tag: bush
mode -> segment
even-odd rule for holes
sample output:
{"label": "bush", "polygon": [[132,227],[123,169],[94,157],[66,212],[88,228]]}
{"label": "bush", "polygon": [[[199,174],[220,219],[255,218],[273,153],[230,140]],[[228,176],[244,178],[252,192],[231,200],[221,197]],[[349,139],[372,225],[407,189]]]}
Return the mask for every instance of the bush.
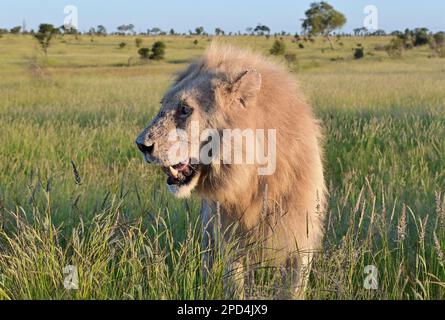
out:
{"label": "bush", "polygon": [[375,51],[386,51],[387,47],[387,45],[377,44],[374,48]]}
{"label": "bush", "polygon": [[299,47],[300,49],[304,49],[305,47],[303,43],[299,43]]}
{"label": "bush", "polygon": [[198,45],[199,42],[196,38],[193,42],[194,45]]}
{"label": "bush", "polygon": [[125,47],[126,47],[126,43],[125,42],[121,42],[119,45],[119,48],[122,49]]}
{"label": "bush", "polygon": [[136,38],[135,41],[136,46],[138,49],[141,45],[143,41],[141,38]]}
{"label": "bush", "polygon": [[434,34],[433,38],[436,45],[436,46],[441,47],[445,47],[445,32],[439,32],[435,34]]}
{"label": "bush", "polygon": [[429,40],[429,44],[430,48],[434,51],[435,55],[436,56],[441,57],[445,57],[445,33],[443,32],[439,32],[431,36]]}
{"label": "bush", "polygon": [[354,54],[354,59],[356,59],[356,60],[364,58],[364,48],[362,47],[357,47],[356,49],[355,47]]}
{"label": "bush", "polygon": [[402,38],[396,37],[391,40],[390,44],[386,46],[386,51],[388,55],[392,58],[400,58],[402,55],[403,51],[405,47],[405,44]]}
{"label": "bush", "polygon": [[345,59],[343,57],[339,56],[335,57],[334,57],[330,59],[330,60],[334,62],[337,61],[344,61]]}
{"label": "bush", "polygon": [[284,56],[287,62],[290,63],[295,63],[297,61],[297,57],[296,54],[292,53],[286,53]]}
{"label": "bush", "polygon": [[270,48],[270,53],[273,55],[284,55],[286,50],[286,47],[283,41],[281,40],[276,40],[273,45],[271,49]]}
{"label": "bush", "polygon": [[149,59],[150,49],[148,48],[140,48],[138,51],[138,53],[142,59]]}
{"label": "bush", "polygon": [[165,54],[165,50],[166,46],[165,43],[161,41],[156,41],[158,42],[155,42],[151,49],[152,53],[149,58],[152,60],[160,60],[164,59]]}
{"label": "bush", "polygon": [[421,28],[419,29],[415,29],[414,32],[414,46],[420,46],[428,44],[430,40],[430,36],[427,29]]}

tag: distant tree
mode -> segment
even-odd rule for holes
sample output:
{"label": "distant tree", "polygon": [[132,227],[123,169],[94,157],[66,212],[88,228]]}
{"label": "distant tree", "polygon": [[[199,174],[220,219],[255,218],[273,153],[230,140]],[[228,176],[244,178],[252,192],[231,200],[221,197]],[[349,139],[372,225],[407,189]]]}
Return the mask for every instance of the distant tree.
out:
{"label": "distant tree", "polygon": [[143,41],[142,38],[136,38],[135,40],[135,44],[138,49],[141,45]]}
{"label": "distant tree", "polygon": [[118,25],[117,29],[119,32],[119,33],[124,35],[128,33],[134,33],[134,25],[132,24],[124,25],[126,24],[119,26]]}
{"label": "distant tree", "polygon": [[176,35],[176,33],[174,29],[171,29],[169,33],[169,34],[173,36],[174,35]]}
{"label": "distant tree", "polygon": [[284,55],[286,50],[286,48],[285,43],[281,40],[276,40],[273,45],[271,49],[270,48],[270,53],[273,55]]}
{"label": "distant tree", "polygon": [[39,25],[39,29],[37,33],[34,33],[34,37],[36,38],[43,50],[45,54],[46,56],[47,54],[47,50],[53,37],[53,35],[57,33],[57,31],[52,24],[48,24],[44,23]]}
{"label": "distant tree", "polygon": [[21,26],[16,26],[10,29],[10,31],[11,34],[16,34],[20,33],[20,32],[22,28]]}
{"label": "distant tree", "polygon": [[9,32],[8,29],[2,28],[0,28],[0,35],[7,34]]}
{"label": "distant tree", "polygon": [[151,32],[151,34],[156,35],[154,36],[158,35],[162,33],[162,30],[160,28],[156,27],[155,27],[150,30]]}
{"label": "distant tree", "polygon": [[96,33],[96,29],[93,27],[91,27],[88,32],[89,35],[95,35]]}
{"label": "distant tree", "polygon": [[253,31],[258,35],[263,35],[267,34],[270,35],[270,28],[267,26],[262,24],[258,24]]}
{"label": "distant tree", "polygon": [[310,9],[305,12],[306,19],[303,19],[302,27],[305,31],[311,35],[321,35],[325,37],[328,41],[330,43],[331,49],[335,49],[329,35],[334,31],[344,26],[347,20],[345,16],[340,12],[334,9],[331,5],[323,1],[321,2],[312,3]]}
{"label": "distant tree", "polygon": [[102,25],[98,25],[97,28],[97,34],[100,35],[104,36],[108,33],[107,32],[106,28]]}
{"label": "distant tree", "polygon": [[368,33],[368,29],[365,27],[361,27],[359,28],[355,28],[353,31],[355,36],[361,36],[361,35],[363,36],[367,34]]}
{"label": "distant tree", "polygon": [[195,32],[197,36],[198,34],[198,36],[203,34],[205,32],[204,27],[200,26],[202,27],[199,27],[195,28]]}
{"label": "distant tree", "polygon": [[164,42],[160,41],[156,41],[158,42],[155,42],[151,49],[152,53],[149,58],[152,60],[160,60],[164,59],[166,46]]}
{"label": "distant tree", "polygon": [[372,35],[377,36],[386,36],[386,31],[382,29],[378,29],[380,30],[376,30]]}
{"label": "distant tree", "polygon": [[246,28],[246,30],[247,34],[252,35],[253,33],[254,28],[250,27]]}
{"label": "distant tree", "polygon": [[215,33],[217,36],[224,35],[225,35],[224,29],[223,31],[221,28],[217,28],[215,29]]}
{"label": "distant tree", "polygon": [[396,31],[393,31],[389,34],[393,36],[398,36],[403,34],[404,33],[398,30],[394,30]]}
{"label": "distant tree", "polygon": [[128,24],[130,25],[127,25],[127,31],[131,33],[134,33],[134,27],[136,27],[132,24]]}

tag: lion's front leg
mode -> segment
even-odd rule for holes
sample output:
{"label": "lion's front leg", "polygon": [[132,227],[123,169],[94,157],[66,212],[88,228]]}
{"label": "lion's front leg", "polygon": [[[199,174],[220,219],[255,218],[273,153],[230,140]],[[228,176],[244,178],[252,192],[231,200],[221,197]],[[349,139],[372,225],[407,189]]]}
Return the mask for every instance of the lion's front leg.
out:
{"label": "lion's front leg", "polygon": [[221,259],[224,267],[223,273],[223,282],[224,294],[227,299],[244,299],[245,295],[244,280],[244,268],[242,260],[238,257],[239,253],[238,248],[234,248],[228,244],[232,241],[231,232],[224,229],[221,219],[221,210],[218,203],[209,203],[203,199],[201,210],[201,218],[203,230],[202,247],[204,252],[203,257],[203,273],[204,281],[208,281],[209,276],[212,271],[216,255]]}
{"label": "lion's front leg", "polygon": [[225,297],[228,299],[245,299],[246,295],[245,294],[245,271],[243,262],[239,261],[232,261],[226,265],[225,271],[224,282],[223,281]]}
{"label": "lion's front leg", "polygon": [[207,202],[203,200],[201,208],[201,219],[203,231],[202,243],[203,257],[203,267],[202,269],[204,281],[207,281],[208,276],[211,271],[213,266],[214,254],[215,243],[214,234],[214,221],[212,213],[212,208]]}
{"label": "lion's front leg", "polygon": [[313,253],[309,252],[304,252],[306,253],[290,254],[284,265],[280,267],[281,274],[279,288],[276,297],[278,299],[292,299],[303,300],[305,296],[307,286],[311,269]]}

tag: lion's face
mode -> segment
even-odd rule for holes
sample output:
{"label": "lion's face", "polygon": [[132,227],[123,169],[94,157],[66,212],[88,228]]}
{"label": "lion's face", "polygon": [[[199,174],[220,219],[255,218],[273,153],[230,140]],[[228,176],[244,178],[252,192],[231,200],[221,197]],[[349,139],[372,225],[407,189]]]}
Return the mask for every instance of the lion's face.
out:
{"label": "lion's face", "polygon": [[[209,142],[209,136],[205,136],[208,129],[214,129],[219,132],[224,121],[230,116],[228,111],[234,108],[245,108],[252,93],[249,83],[253,81],[259,82],[252,84],[259,88],[261,80],[260,75],[253,71],[248,71],[242,74],[236,82],[231,83],[211,72],[207,71],[183,76],[165,95],[161,102],[162,106],[158,114],[138,137],[136,143],[148,163],[159,165],[167,175],[167,184],[170,191],[176,196],[180,198],[188,197],[198,185],[212,164],[208,162],[204,163],[200,157],[203,146]],[[241,85],[247,81],[246,89]],[[196,135],[199,139],[196,145]],[[247,95],[243,94],[244,90]]]}

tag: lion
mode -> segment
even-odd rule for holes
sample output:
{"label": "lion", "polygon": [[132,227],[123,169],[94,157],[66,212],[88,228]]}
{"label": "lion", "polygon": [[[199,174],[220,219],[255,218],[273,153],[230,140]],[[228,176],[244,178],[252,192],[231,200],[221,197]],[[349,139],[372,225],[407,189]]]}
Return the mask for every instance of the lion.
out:
{"label": "lion", "polygon": [[[225,239],[235,234],[240,238],[238,252],[243,252],[248,242],[244,236],[255,233],[255,241],[265,243],[256,258],[278,267],[286,280],[281,285],[286,297],[300,297],[304,295],[313,255],[320,250],[324,231],[326,192],[323,169],[322,150],[322,136],[320,124],[303,95],[294,76],[281,63],[253,51],[213,42],[203,56],[178,74],[174,82],[162,99],[160,112],[138,137],[136,143],[148,163],[159,165],[167,175],[167,187],[178,198],[189,197],[193,190],[202,200],[201,217],[204,230],[203,242],[207,249],[215,244],[215,224],[221,229]],[[205,128],[211,128],[220,133],[226,129],[275,130],[275,145],[268,148],[275,153],[273,173],[260,175],[258,170],[261,165],[256,159],[253,163],[239,163],[221,162],[221,154],[215,152],[211,162],[202,163],[199,159],[172,152],[173,144],[171,133],[180,131],[190,134],[194,122],[200,123],[199,134],[203,133]],[[227,145],[227,140],[217,140],[212,137],[198,143],[198,149],[202,149],[207,141],[216,140],[223,150]],[[244,275],[234,277],[237,285],[229,287],[233,290],[242,290]],[[243,262],[239,259],[232,259],[229,268],[243,270]],[[206,270],[211,269],[212,257],[211,252],[204,257]],[[247,156],[247,148],[241,147],[241,154]],[[225,232],[236,224],[236,232]],[[186,148],[192,148],[192,143],[186,142]]]}

